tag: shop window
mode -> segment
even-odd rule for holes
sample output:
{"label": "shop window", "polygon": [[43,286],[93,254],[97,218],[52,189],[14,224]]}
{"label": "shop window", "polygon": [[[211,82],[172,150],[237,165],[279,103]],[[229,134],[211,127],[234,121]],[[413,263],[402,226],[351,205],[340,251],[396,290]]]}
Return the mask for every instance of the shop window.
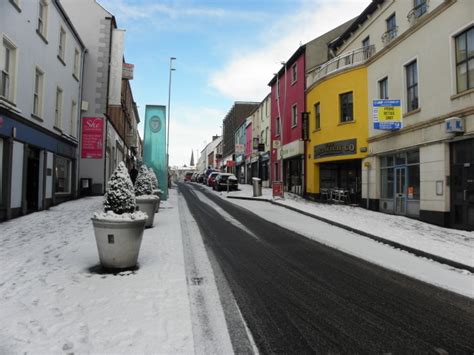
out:
{"label": "shop window", "polygon": [[56,156],[55,169],[55,193],[70,193],[71,179],[71,160],[58,156]]}
{"label": "shop window", "polygon": [[350,92],[349,93],[341,94],[340,97],[340,122],[350,122],[354,120],[353,113],[353,94],[354,93]]}
{"label": "shop window", "polygon": [[410,164],[415,164],[419,163],[419,151],[417,148],[416,150],[412,150],[407,152],[407,163]]}
{"label": "shop window", "polygon": [[406,163],[406,154],[404,151],[403,153],[399,153],[395,155],[395,165],[405,165]]}
{"label": "shop window", "polygon": [[419,200],[420,198],[420,168],[418,164],[416,165],[409,165],[407,168],[408,178],[407,191],[407,195],[408,199],[413,200]]}
{"label": "shop window", "polygon": [[385,169],[381,169],[381,198],[386,198],[390,199],[394,197],[394,169],[392,168],[383,168]]}

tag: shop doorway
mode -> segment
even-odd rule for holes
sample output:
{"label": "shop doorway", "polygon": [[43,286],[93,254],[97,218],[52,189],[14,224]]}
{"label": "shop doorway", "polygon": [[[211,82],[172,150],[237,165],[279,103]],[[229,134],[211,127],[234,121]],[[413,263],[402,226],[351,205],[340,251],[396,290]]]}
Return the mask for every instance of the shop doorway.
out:
{"label": "shop doorway", "polygon": [[474,139],[470,139],[452,144],[451,149],[451,201],[451,223],[453,227],[468,230],[474,230]]}
{"label": "shop doorway", "polygon": [[395,173],[395,214],[404,215],[406,214],[407,194],[407,167],[396,167],[394,171]]}
{"label": "shop doorway", "polygon": [[38,210],[39,190],[39,181],[40,151],[37,149],[29,147],[27,157],[27,166],[26,177],[27,181],[26,188],[26,195],[27,211],[28,213],[33,212]]}

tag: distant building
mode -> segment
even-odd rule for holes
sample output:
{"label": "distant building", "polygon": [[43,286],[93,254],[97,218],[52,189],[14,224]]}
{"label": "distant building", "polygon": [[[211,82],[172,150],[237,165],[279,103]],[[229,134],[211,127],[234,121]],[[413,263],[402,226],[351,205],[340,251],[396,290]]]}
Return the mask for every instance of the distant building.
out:
{"label": "distant building", "polygon": [[0,220],[12,218],[24,214],[48,208],[50,206],[76,197],[78,192],[79,121],[81,102],[81,83],[83,75],[83,62],[85,47],[82,41],[58,0],[29,2],[21,1],[0,1],[0,201]]}

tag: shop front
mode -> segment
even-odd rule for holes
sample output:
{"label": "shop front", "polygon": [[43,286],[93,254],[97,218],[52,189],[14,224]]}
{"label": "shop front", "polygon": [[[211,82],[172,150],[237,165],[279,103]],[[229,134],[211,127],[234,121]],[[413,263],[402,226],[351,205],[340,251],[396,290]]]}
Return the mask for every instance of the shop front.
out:
{"label": "shop front", "polygon": [[380,197],[379,208],[381,212],[403,215],[418,218],[420,214],[420,154],[419,149],[412,149],[410,150],[397,152],[392,154],[380,156]]}
{"label": "shop front", "polygon": [[236,167],[235,174],[240,184],[245,184],[245,166],[246,168],[245,162],[245,158],[243,154],[236,156]]}
{"label": "shop front", "polygon": [[450,223],[455,228],[470,230],[474,230],[474,139],[469,139],[451,143],[450,149],[451,161],[451,202]]}
{"label": "shop front", "polygon": [[269,165],[270,159],[270,152],[266,152],[260,155],[260,166],[259,173],[258,177],[262,179],[262,186],[265,187],[270,187]]}
{"label": "shop front", "polygon": [[294,193],[302,196],[304,192],[304,154],[304,142],[300,140],[284,145],[281,149],[281,156],[283,160],[283,176],[284,190],[288,192]]}
{"label": "shop front", "polygon": [[361,195],[361,159],[354,159],[352,160],[346,160],[323,163],[319,164],[320,180],[320,188],[328,191],[333,190],[344,191],[348,193],[349,197],[348,201],[355,204],[360,203]]}

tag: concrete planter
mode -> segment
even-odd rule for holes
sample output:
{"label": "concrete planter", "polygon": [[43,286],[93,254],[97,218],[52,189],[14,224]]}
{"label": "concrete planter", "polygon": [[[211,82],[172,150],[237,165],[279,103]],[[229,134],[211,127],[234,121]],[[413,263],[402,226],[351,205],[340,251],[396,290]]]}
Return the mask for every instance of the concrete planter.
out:
{"label": "concrete planter", "polygon": [[160,196],[161,190],[157,189],[154,189],[153,191],[153,195],[157,196],[158,198],[157,202],[156,203],[155,209],[155,213],[158,213],[159,212],[160,200],[161,202]]}
{"label": "concrete planter", "polygon": [[153,227],[156,205],[160,199],[156,196],[152,195],[143,195],[141,196],[136,196],[136,202],[138,210],[143,212],[147,214],[148,216],[145,226],[147,228]]}
{"label": "concrete planter", "polygon": [[127,219],[103,219],[99,217],[93,217],[92,220],[94,228],[96,241],[101,265],[106,268],[115,269],[121,269],[134,267],[137,263],[141,243],[146,220],[145,218],[133,220]]}

